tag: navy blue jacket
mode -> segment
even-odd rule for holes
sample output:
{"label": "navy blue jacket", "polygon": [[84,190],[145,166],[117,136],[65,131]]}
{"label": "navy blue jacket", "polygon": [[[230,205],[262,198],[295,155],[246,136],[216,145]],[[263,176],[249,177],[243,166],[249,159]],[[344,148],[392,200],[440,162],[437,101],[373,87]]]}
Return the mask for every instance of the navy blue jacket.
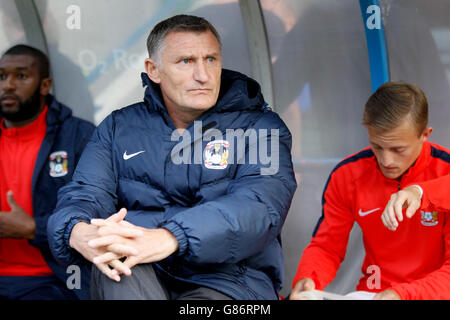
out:
{"label": "navy blue jacket", "polygon": [[[179,243],[179,250],[167,259],[154,264],[157,270],[165,275],[217,290],[236,299],[277,299],[283,280],[283,260],[280,235],[296,186],[291,157],[291,134],[278,115],[268,108],[256,82],[240,73],[224,70],[222,74],[222,85],[217,104],[196,120],[202,122],[200,132],[193,122],[186,130],[192,139],[187,139],[187,133],[179,140],[170,139],[175,129],[164,105],[159,86],[151,82],[147,75],[142,76],[146,92],[144,101],[114,112],[100,124],[84,152],[71,182],[60,191],[57,207],[49,222],[49,242],[54,255],[66,264],[80,262],[83,257],[69,246],[70,233],[74,225],[81,221],[89,222],[91,218],[106,218],[123,207],[128,208],[127,221],[146,228],[166,228],[174,234]],[[243,133],[256,132],[258,140],[245,139],[245,156],[268,145],[269,152],[276,153],[270,146],[271,139],[279,139],[278,170],[272,174],[261,174],[261,169],[270,167],[265,161],[236,158],[243,153],[235,152],[229,145],[228,165],[220,169],[209,169],[203,158],[214,128],[225,136],[226,129],[242,129]],[[191,164],[181,163],[174,157],[180,149],[187,153]],[[144,151],[130,159],[125,156]],[[193,149],[200,149],[200,157]],[[222,150],[227,146],[221,141]],[[237,143],[237,138],[228,143]]]}
{"label": "navy blue jacket", "polygon": [[[91,123],[72,116],[72,111],[67,107],[57,101],[52,95],[47,95],[47,102],[48,107],[46,122],[47,124],[46,135],[39,150],[32,177],[32,195],[33,215],[36,225],[36,231],[34,240],[28,242],[41,250],[44,259],[58,277],[65,282],[67,278],[70,274],[66,274],[66,269],[57,263],[50,250],[47,237],[47,225],[48,219],[56,206],[58,190],[71,180],[75,168],[85,146],[91,137],[95,127]],[[51,173],[50,163],[55,161],[50,161],[50,156],[57,152],[65,152],[67,155],[67,165],[65,169]],[[85,294],[75,290],[79,297],[86,297]]]}

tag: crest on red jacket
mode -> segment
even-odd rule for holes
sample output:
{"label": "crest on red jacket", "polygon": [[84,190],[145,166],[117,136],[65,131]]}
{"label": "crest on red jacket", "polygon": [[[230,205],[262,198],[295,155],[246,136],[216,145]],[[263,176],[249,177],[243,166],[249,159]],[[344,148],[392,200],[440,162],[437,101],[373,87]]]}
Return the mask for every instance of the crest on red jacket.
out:
{"label": "crest on red jacket", "polygon": [[427,226],[434,226],[438,224],[439,223],[438,216],[438,212],[436,211],[428,212],[430,211],[424,212],[426,211],[421,211],[421,221],[422,225]]}

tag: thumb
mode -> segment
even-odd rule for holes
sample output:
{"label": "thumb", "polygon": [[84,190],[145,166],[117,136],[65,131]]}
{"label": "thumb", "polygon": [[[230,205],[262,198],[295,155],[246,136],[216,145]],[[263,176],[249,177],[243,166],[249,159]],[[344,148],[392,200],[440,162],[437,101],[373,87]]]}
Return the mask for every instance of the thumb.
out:
{"label": "thumb", "polygon": [[7,192],[7,201],[11,209],[14,210],[14,209],[19,207],[14,198],[13,193],[11,190]]}

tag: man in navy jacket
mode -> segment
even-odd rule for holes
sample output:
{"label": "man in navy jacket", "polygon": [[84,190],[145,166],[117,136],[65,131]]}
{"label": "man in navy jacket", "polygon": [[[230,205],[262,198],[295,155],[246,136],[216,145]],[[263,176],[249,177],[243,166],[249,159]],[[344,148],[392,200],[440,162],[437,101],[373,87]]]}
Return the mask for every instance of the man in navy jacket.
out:
{"label": "man in navy jacket", "polygon": [[[83,149],[90,138],[95,128],[92,124],[72,116],[72,111],[49,94],[52,82],[49,73],[49,63],[47,57],[40,50],[24,45],[18,45],[7,50],[0,60],[0,111],[1,115],[0,142],[0,199],[1,203],[0,222],[0,299],[69,299],[78,297],[89,298],[89,291],[81,289],[79,284],[69,288],[66,283],[71,271],[57,263],[50,251],[47,238],[47,222],[57,203],[57,191],[70,180]],[[77,280],[87,282],[88,278]]]}
{"label": "man in navy jacket", "polygon": [[290,152],[292,135],[281,120],[265,103],[258,84],[253,80],[239,73],[222,69],[220,37],[214,27],[204,19],[180,14],[159,23],[148,37],[149,58],[145,61],[146,72],[142,77],[146,92],[143,102],[114,112],[101,123],[85,150],[71,182],[60,191],[58,205],[49,222],[51,248],[55,256],[65,264],[82,264],[87,260],[93,262],[91,290],[93,299],[277,299],[283,280],[283,260],[280,235],[296,186]]}

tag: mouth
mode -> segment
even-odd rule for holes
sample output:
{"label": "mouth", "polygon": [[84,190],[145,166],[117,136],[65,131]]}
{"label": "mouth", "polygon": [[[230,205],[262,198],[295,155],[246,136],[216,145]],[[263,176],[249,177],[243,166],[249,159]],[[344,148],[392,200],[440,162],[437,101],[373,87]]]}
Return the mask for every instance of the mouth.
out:
{"label": "mouth", "polygon": [[207,89],[201,88],[199,89],[194,89],[188,90],[189,92],[194,93],[208,93],[212,91],[211,89]]}
{"label": "mouth", "polygon": [[18,97],[17,97],[13,95],[5,95],[0,98],[0,104],[4,107],[10,107],[17,104],[19,101]]}

